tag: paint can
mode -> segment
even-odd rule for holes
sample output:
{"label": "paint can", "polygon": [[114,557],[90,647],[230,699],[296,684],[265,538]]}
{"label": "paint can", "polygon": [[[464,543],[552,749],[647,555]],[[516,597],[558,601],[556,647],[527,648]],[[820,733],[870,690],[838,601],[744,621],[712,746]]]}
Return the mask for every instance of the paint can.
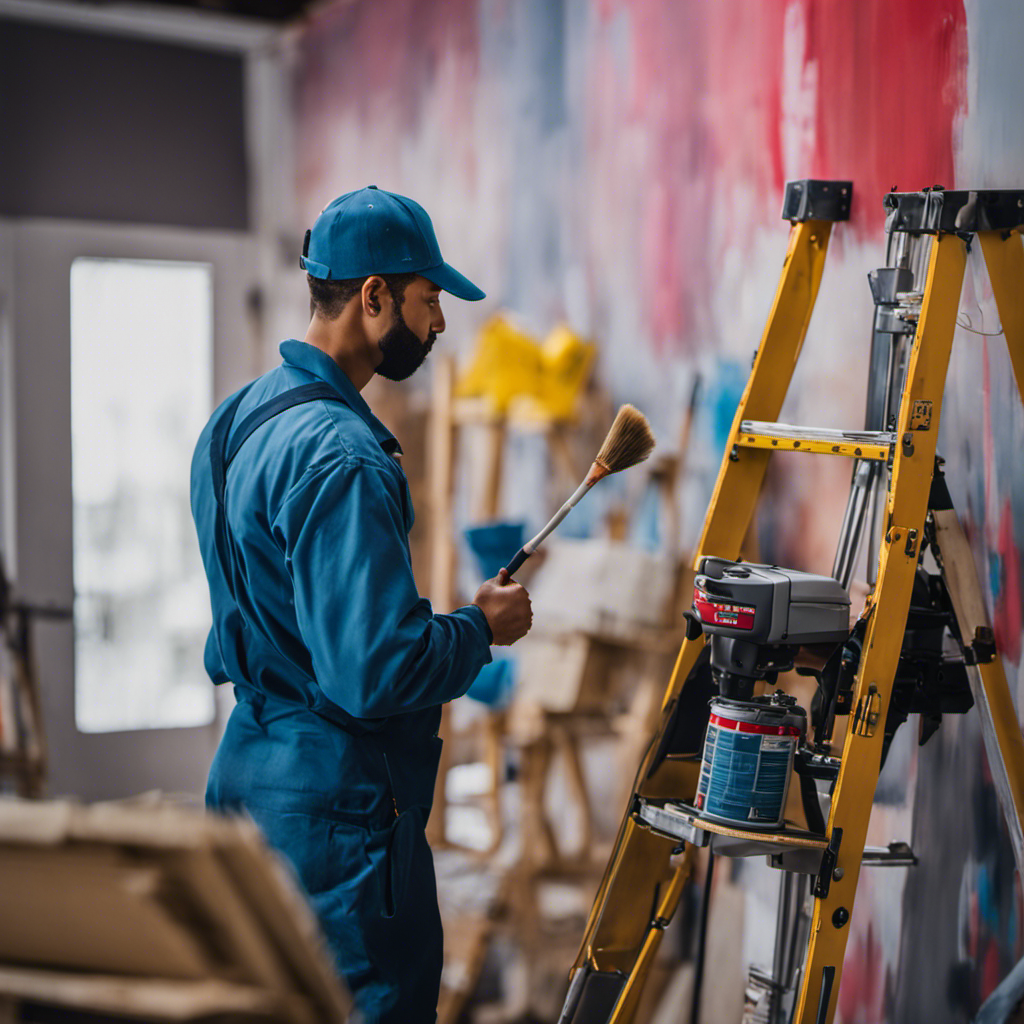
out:
{"label": "paint can", "polygon": [[761,829],[774,829],[782,826],[789,783],[795,751],[806,731],[806,714],[793,697],[781,692],[747,701],[716,697],[710,701],[711,712],[705,740],[695,807],[701,816],[719,822]]}

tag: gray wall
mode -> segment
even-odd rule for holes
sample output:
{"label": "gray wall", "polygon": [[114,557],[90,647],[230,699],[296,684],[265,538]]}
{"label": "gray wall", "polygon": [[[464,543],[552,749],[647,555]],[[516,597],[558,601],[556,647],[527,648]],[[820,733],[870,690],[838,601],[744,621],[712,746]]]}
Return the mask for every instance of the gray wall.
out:
{"label": "gray wall", "polygon": [[244,109],[244,59],[240,54],[0,18],[0,215],[54,217],[244,230],[250,227]]}

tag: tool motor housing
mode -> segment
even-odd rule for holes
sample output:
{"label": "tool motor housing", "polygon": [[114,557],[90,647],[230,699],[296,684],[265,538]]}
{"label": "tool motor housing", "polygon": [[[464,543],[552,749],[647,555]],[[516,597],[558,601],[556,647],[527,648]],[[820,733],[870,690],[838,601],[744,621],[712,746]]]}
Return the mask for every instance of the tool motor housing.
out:
{"label": "tool motor housing", "polygon": [[849,595],[837,579],[769,565],[733,561],[707,555],[700,561],[694,582],[692,619],[710,639],[712,670],[722,696],[749,700],[756,680],[767,679],[792,666],[794,656],[801,646],[829,645],[845,641],[849,634]]}

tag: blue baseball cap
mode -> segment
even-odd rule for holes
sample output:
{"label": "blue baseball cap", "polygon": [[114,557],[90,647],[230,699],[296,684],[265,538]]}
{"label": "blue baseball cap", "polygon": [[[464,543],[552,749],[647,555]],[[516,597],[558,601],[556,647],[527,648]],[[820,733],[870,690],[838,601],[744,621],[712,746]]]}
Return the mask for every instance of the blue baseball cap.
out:
{"label": "blue baseball cap", "polygon": [[425,210],[414,200],[371,186],[344,194],[325,207],[306,236],[299,264],[313,277],[326,280],[351,280],[381,274],[417,273],[452,295],[470,301],[484,299],[485,293],[463,275],[443,261],[431,221]]}

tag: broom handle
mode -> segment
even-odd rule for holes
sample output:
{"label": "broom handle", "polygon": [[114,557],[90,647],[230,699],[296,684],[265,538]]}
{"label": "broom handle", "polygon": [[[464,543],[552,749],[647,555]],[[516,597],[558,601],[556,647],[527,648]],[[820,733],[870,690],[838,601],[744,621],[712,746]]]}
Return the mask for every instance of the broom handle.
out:
{"label": "broom handle", "polygon": [[597,481],[589,474],[584,481],[538,534],[525,544],[516,554],[505,568],[510,578],[525,561],[543,542],[546,538],[565,518],[571,510],[582,498]]}

